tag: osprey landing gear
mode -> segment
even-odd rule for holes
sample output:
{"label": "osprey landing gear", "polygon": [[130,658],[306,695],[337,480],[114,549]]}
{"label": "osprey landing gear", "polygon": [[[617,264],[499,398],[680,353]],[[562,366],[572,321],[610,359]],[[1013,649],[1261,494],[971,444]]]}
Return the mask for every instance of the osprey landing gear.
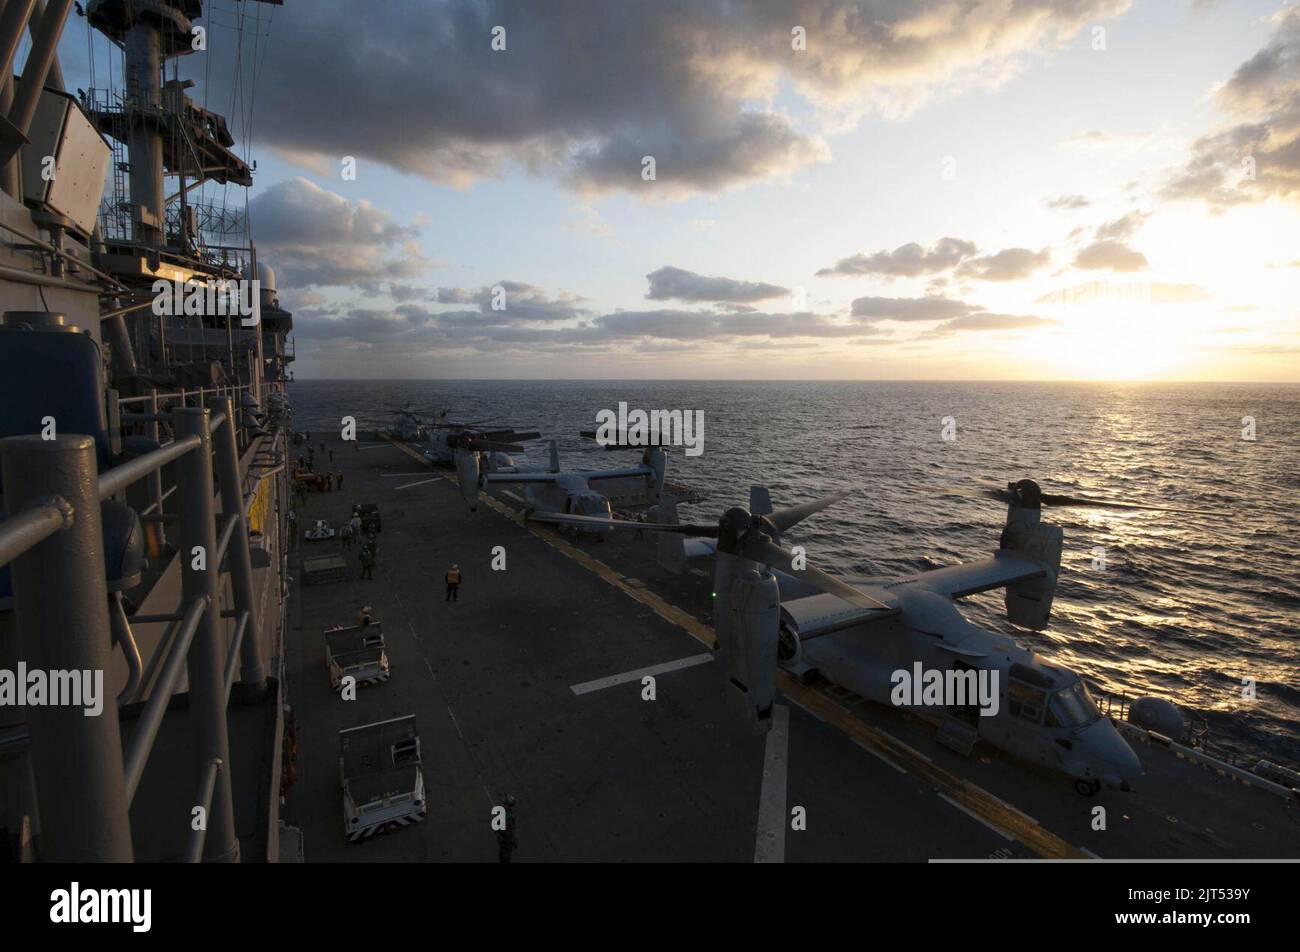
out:
{"label": "osprey landing gear", "polygon": [[1075,780],[1074,787],[1079,794],[1084,797],[1092,797],[1100,790],[1101,782],[1095,779],[1090,780],[1081,778]]}

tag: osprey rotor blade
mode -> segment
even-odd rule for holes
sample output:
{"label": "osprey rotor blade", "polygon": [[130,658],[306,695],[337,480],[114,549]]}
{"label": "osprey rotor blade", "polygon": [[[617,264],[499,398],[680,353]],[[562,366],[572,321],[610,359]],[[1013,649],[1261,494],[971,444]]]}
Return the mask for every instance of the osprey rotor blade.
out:
{"label": "osprey rotor blade", "polygon": [[[1041,493],[1039,499],[1040,505],[1060,507],[1086,507],[1139,510],[1214,515],[1213,511],[1209,510],[1161,506],[1101,499],[1063,494]],[[1020,503],[1015,494],[1008,489],[1002,489],[994,487],[982,487],[973,491],[949,488],[942,490],[943,494],[964,496],[968,498],[990,498],[1006,504],[1015,505]]]}
{"label": "osprey rotor blade", "polygon": [[706,537],[717,537],[719,529],[716,525],[639,523],[631,521],[574,514],[530,511],[524,515],[527,520],[583,527],[612,527],[681,534]]}
{"label": "osprey rotor blade", "polygon": [[779,532],[783,532],[790,528],[809,516],[820,511],[852,494],[853,490],[846,490],[802,504],[775,510],[768,517]]}
{"label": "osprey rotor blade", "polygon": [[858,607],[874,609],[891,609],[889,605],[879,601],[854,587],[819,569],[811,567],[793,569],[794,553],[773,543],[765,537],[742,539],[739,555],[744,558],[763,563],[801,580],[805,581]]}
{"label": "osprey rotor blade", "polygon": [[1184,508],[1159,506],[1136,503],[1122,502],[1067,495],[1044,493],[1041,497],[1041,502],[1046,505],[1059,506],[1093,507],[1201,514],[1214,514],[1209,510],[1190,509]]}

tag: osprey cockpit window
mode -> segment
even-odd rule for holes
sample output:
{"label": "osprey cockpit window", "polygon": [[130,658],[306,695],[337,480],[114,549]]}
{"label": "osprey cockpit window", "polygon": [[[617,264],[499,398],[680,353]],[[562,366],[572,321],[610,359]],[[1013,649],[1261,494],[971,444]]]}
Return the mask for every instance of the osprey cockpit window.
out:
{"label": "osprey cockpit window", "polygon": [[1012,715],[1034,723],[1041,723],[1046,700],[1046,691],[1012,678],[1008,682],[1007,693],[1009,710]]}
{"label": "osprey cockpit window", "polygon": [[1053,694],[1050,702],[1047,722],[1050,727],[1078,727],[1091,723],[1101,717],[1101,712],[1080,679],[1073,684]]}

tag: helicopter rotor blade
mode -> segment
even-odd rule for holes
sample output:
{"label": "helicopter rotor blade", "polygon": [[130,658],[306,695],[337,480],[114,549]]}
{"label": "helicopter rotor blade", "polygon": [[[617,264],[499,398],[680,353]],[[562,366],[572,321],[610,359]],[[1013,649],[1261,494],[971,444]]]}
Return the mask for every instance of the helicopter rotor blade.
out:
{"label": "helicopter rotor blade", "polygon": [[531,521],[586,527],[604,528],[608,527],[634,529],[681,534],[704,537],[717,537],[720,528],[714,525],[642,523],[624,520],[574,514],[530,511],[525,514],[525,518]]}
{"label": "helicopter rotor blade", "polygon": [[1044,505],[1061,506],[1092,507],[1142,510],[1198,514],[1214,514],[1209,510],[1191,509],[1180,507],[1172,507],[1158,506],[1139,503],[1122,502],[1059,494],[1043,493],[1041,499]]}
{"label": "helicopter rotor blade", "polygon": [[797,524],[804,519],[851,495],[855,490],[845,490],[795,506],[786,507],[773,511],[768,517],[779,532],[783,532]]}
{"label": "helicopter rotor blade", "polygon": [[888,605],[831,575],[815,567],[793,568],[795,554],[775,544],[764,536],[741,540],[740,557],[758,561],[817,587],[822,590],[858,607],[873,609],[892,609]]}
{"label": "helicopter rotor blade", "polygon": [[[1211,515],[1216,514],[1210,510],[1160,506],[1063,494],[1041,493],[1040,500],[1042,505],[1060,507],[1085,507],[1139,510]],[[1008,490],[991,487],[983,487],[973,491],[950,488],[941,491],[946,494],[964,496],[968,498],[990,498],[1009,505],[1016,502],[1015,496]]]}

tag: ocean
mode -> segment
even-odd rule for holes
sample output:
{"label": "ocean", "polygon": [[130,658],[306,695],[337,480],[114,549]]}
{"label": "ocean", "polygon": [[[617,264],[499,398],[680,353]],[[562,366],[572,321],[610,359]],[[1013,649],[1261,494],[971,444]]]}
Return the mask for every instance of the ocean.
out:
{"label": "ocean", "polygon": [[[482,421],[557,437],[565,468],[606,468],[614,455],[577,434],[595,428],[597,411],[619,408],[703,410],[703,454],[670,453],[669,479],[708,493],[707,501],[682,510],[683,520],[712,521],[730,505],[747,505],[750,484],[766,484],[777,507],[844,489],[857,493],[800,525],[786,542],[806,545],[812,564],[847,577],[898,576],[986,556],[995,549],[1006,512],[1002,503],[968,494],[1026,477],[1038,481],[1045,491],[1206,510],[1209,515],[1064,507],[1044,511],[1066,534],[1061,578],[1048,631],[1029,633],[1006,623],[996,591],[963,601],[964,612],[975,624],[1005,632],[1113,694],[1165,696],[1209,726],[1208,740],[1242,755],[1300,767],[1300,587],[1294,523],[1300,492],[1300,386],[1242,384],[845,382],[301,380],[290,386],[296,429],[335,430],[348,414],[364,429],[389,426],[399,405],[449,409],[451,421]],[[517,461],[525,467],[545,467],[548,449],[539,440]],[[1253,441],[1242,436],[1253,421]]]}

